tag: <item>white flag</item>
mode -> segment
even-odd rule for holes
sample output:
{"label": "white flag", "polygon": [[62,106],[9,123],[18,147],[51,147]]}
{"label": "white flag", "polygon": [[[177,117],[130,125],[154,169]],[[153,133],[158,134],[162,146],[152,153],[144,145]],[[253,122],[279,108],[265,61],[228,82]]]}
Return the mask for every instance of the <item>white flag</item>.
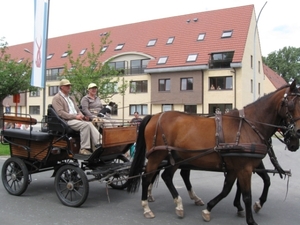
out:
{"label": "white flag", "polygon": [[35,5],[34,6],[34,30],[33,53],[33,61],[31,81],[32,86],[44,88],[45,78],[45,71],[47,54],[46,50],[47,44],[48,22],[48,17],[49,9],[48,11],[49,4],[48,0],[34,0]]}

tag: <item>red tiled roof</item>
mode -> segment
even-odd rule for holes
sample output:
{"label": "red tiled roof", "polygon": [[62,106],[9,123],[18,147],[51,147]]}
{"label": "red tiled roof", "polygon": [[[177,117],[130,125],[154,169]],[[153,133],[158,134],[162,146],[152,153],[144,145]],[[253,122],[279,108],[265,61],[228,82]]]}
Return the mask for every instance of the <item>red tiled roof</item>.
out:
{"label": "red tiled roof", "polygon": [[272,84],[273,84],[276,89],[277,89],[287,84],[287,83],[284,79],[284,78],[279,75],[274,71],[266,65],[264,63],[263,65],[263,69],[264,73],[268,78]]}
{"label": "red tiled roof", "polygon": [[[209,56],[210,52],[215,52],[234,51],[234,55],[233,62],[241,62],[243,55],[254,5],[248,5],[239,7],[216,10],[172,17],[107,28],[74,34],[48,39],[48,54],[55,53],[51,60],[47,60],[47,68],[56,68],[62,65],[68,61],[66,58],[62,60],[61,56],[67,49],[68,44],[71,44],[71,48],[75,55],[85,48],[90,49],[91,43],[94,43],[96,47],[100,41],[100,34],[106,32],[112,33],[109,39],[113,41],[100,59],[102,62],[120,53],[133,52],[140,52],[151,56],[155,59],[149,62],[148,68],[158,68],[173,67],[193,65],[203,65],[208,64]],[[30,58],[27,53],[22,50],[26,48],[32,51],[33,47],[32,42],[14,46],[10,46],[9,51],[13,56],[20,58]],[[194,53],[199,54],[196,62],[186,62],[188,55]],[[233,30],[232,38],[221,38],[222,33],[227,30]],[[157,65],[157,60],[163,56],[168,56],[167,64]],[[147,43],[152,39],[157,39],[155,46],[147,47]],[[206,33],[204,41],[197,41],[197,38],[200,33]],[[172,45],[166,45],[168,38],[173,36],[176,37]],[[125,44],[122,50],[118,51],[114,50],[117,45],[122,43]],[[194,18],[198,19],[195,23]],[[188,19],[191,22],[187,23]]]}

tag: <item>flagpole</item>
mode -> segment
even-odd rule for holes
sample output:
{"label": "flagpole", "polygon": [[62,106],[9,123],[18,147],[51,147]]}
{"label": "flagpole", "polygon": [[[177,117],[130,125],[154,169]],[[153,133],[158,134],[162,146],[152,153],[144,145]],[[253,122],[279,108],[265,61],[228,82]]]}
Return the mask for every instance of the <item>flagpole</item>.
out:
{"label": "flagpole", "polygon": [[47,64],[47,56],[48,40],[48,35],[49,19],[50,4],[50,0],[48,0],[47,15],[47,21],[45,35],[45,48],[44,65],[45,65],[44,70],[44,84],[43,93],[43,118],[45,118],[46,112],[46,80]]}

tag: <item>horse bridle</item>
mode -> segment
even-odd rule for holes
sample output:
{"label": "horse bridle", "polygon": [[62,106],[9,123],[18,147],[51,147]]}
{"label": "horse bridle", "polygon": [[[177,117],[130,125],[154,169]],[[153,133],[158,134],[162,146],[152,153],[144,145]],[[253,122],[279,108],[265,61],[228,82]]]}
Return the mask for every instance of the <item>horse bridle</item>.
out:
{"label": "horse bridle", "polygon": [[[295,123],[296,121],[300,120],[300,117],[294,119],[290,112],[291,111],[293,111],[295,107],[295,102],[294,102],[297,97],[300,97],[300,93],[293,93],[289,94],[288,95],[287,90],[283,97],[280,111],[284,106],[285,108],[286,121],[287,123],[284,127],[280,127],[278,128],[282,128],[285,130],[284,135],[285,137],[288,133],[292,136],[296,137],[295,130],[294,131]],[[288,100],[287,96],[294,96],[290,101]]]}

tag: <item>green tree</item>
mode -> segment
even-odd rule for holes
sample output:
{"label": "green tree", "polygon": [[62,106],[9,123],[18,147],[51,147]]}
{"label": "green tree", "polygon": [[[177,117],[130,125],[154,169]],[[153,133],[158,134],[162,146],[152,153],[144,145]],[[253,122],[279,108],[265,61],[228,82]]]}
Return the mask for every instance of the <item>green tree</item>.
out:
{"label": "green tree", "polygon": [[77,102],[79,103],[81,99],[87,92],[87,87],[89,83],[96,83],[98,87],[99,92],[98,93],[100,98],[106,102],[109,102],[112,97],[116,94],[120,94],[124,95],[126,88],[127,90],[128,84],[124,81],[120,86],[119,82],[122,77],[124,73],[124,70],[117,70],[109,66],[108,62],[104,63],[104,64],[98,60],[102,54],[105,54],[105,51],[103,51],[103,47],[109,44],[108,37],[109,39],[109,34],[100,39],[100,45],[96,48],[94,43],[91,44],[91,48],[82,55],[78,55],[74,56],[73,51],[71,45],[68,46],[68,60],[69,62],[64,65],[64,70],[61,77],[68,79],[72,84],[72,91]]}
{"label": "green tree", "polygon": [[294,79],[299,83],[300,81],[300,48],[290,47],[291,46],[287,47],[282,48],[284,49],[280,49],[277,51],[271,52],[267,57],[263,57],[263,62],[269,67],[280,75],[288,82]]}
{"label": "green tree", "polygon": [[30,85],[30,80],[32,64],[30,60],[24,60],[20,63],[15,59],[11,58],[11,55],[7,53],[8,48],[8,44],[5,40],[5,38],[0,38],[0,79],[1,83],[0,88],[0,118],[3,114],[3,100],[9,95],[13,95],[18,93],[25,92],[32,88]]}

